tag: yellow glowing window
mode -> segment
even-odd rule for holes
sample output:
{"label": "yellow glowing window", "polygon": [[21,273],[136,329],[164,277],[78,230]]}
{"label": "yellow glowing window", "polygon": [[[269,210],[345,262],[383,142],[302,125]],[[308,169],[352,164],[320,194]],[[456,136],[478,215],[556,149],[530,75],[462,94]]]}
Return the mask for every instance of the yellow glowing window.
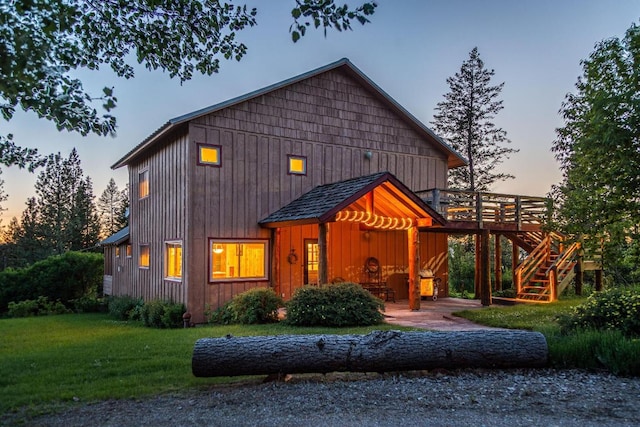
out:
{"label": "yellow glowing window", "polygon": [[266,241],[220,241],[212,240],[210,243],[210,249],[211,269],[210,278],[212,281],[229,280],[267,280],[267,245]]}
{"label": "yellow glowing window", "polygon": [[294,156],[289,155],[288,158],[288,173],[291,174],[306,175],[307,171],[306,166],[306,157]]}
{"label": "yellow glowing window", "polygon": [[139,198],[141,199],[149,196],[149,175],[148,170],[146,170],[140,173],[139,174]]}
{"label": "yellow glowing window", "polygon": [[150,262],[150,250],[148,245],[140,245],[139,248],[139,267],[142,268],[149,268]]}
{"label": "yellow glowing window", "polygon": [[120,248],[121,247],[117,246],[115,248],[115,255],[117,258],[120,257]]}
{"label": "yellow glowing window", "polygon": [[165,245],[165,277],[171,279],[182,279],[182,246],[181,242],[167,242]]}
{"label": "yellow glowing window", "polygon": [[132,245],[128,244],[127,246],[126,244],[126,256],[127,258],[131,258],[132,256]]}
{"label": "yellow glowing window", "polygon": [[220,154],[221,147],[217,146],[207,145],[198,145],[199,152],[199,156],[198,163],[202,165],[207,165],[220,166],[221,162],[221,158]]}

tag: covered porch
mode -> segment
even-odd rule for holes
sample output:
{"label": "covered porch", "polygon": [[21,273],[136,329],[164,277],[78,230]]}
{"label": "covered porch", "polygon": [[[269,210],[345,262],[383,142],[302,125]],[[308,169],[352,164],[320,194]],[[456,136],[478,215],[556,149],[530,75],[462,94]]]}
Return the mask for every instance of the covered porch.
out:
{"label": "covered porch", "polygon": [[[419,310],[420,304],[419,273],[421,269],[429,269],[444,279],[442,292],[446,293],[447,257],[447,245],[446,234],[428,232],[432,228],[444,226],[445,220],[389,172],[375,174],[317,187],[260,221],[260,225],[272,230],[271,276],[273,288],[287,300],[296,289],[306,284],[323,284],[338,281],[361,283],[364,287],[377,285],[389,288],[397,299],[408,299],[410,310]],[[377,268],[366,268],[373,258],[378,262]]]}

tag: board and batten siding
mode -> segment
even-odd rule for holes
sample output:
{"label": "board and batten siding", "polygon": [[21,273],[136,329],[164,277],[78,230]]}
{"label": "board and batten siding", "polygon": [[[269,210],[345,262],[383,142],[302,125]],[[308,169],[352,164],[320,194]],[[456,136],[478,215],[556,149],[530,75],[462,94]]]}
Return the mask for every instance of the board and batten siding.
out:
{"label": "board and batten siding", "polygon": [[[334,70],[192,120],[189,124],[189,175],[187,180],[189,208],[188,219],[188,247],[185,252],[189,291],[189,308],[195,312],[203,311],[204,307],[217,308],[239,293],[256,286],[268,286],[268,282],[209,283],[209,238],[270,239],[270,230],[259,228],[258,221],[304,194],[316,186],[388,170],[412,190],[447,186],[447,156],[433,141],[428,141],[403,119],[398,116],[375,96],[342,71]],[[198,143],[219,146],[221,151],[221,166],[198,165]],[[307,164],[307,175],[288,175],[287,155],[305,156]],[[281,257],[286,260],[287,250]]]}
{"label": "board and batten siding", "polygon": [[[186,283],[188,279],[187,267],[189,252],[184,244],[186,233],[186,220],[188,207],[186,185],[187,178],[188,138],[186,134],[172,136],[170,142],[161,145],[143,159],[128,165],[130,189],[130,241],[132,245],[131,276],[128,281],[118,281],[120,288],[117,294],[139,296],[146,301],[159,299],[179,303],[187,303]],[[166,241],[183,241],[183,274],[182,281],[165,280],[165,245]],[[148,169],[149,187],[149,195],[141,200],[139,196],[139,173]],[[140,245],[149,244],[150,255],[149,268],[139,268]]]}

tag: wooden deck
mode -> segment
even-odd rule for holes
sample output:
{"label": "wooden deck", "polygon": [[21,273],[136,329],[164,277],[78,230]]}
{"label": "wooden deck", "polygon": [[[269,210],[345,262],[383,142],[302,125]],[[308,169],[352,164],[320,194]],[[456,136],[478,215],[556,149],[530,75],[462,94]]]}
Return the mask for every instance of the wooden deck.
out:
{"label": "wooden deck", "polygon": [[534,232],[539,232],[551,213],[551,202],[548,198],[481,192],[474,192],[458,190],[429,189],[415,192],[447,220],[447,224],[443,227],[443,231],[452,232],[472,232],[487,229],[494,233],[527,231]]}

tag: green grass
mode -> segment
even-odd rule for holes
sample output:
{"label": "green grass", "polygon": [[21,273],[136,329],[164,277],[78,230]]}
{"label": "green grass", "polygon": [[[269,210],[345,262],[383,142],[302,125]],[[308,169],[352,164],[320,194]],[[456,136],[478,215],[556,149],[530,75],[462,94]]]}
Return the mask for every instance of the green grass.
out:
{"label": "green grass", "polygon": [[375,330],[400,329],[394,325],[381,325],[363,328],[296,328],[278,324],[248,326],[244,325],[216,326],[168,330],[146,328],[137,323],[117,321],[100,314],[73,314],[0,320],[0,410],[0,414],[26,407],[38,412],[49,405],[72,401],[86,402],[110,398],[133,398],[236,380],[228,378],[195,378],[191,372],[191,358],[194,344],[198,338],[223,336],[229,334],[236,336],[294,334],[363,334]]}
{"label": "green grass", "polygon": [[586,302],[586,298],[573,297],[547,304],[523,304],[511,306],[493,306],[479,310],[467,310],[453,313],[483,325],[504,328],[538,331],[545,335],[548,344],[550,365],[557,368],[577,368],[593,370],[607,370],[617,375],[630,376],[640,376],[640,340],[627,338],[619,331],[577,330],[563,336],[557,318],[562,315],[569,315],[574,307]]}
{"label": "green grass", "polygon": [[533,330],[543,332],[559,332],[559,326],[556,320],[559,315],[564,314],[569,314],[574,307],[586,301],[586,298],[571,298],[564,300],[559,300],[552,303],[540,304],[531,303],[508,306],[503,306],[495,305],[479,310],[466,310],[454,313],[456,315],[470,320],[476,323],[494,327],[516,329]]}

